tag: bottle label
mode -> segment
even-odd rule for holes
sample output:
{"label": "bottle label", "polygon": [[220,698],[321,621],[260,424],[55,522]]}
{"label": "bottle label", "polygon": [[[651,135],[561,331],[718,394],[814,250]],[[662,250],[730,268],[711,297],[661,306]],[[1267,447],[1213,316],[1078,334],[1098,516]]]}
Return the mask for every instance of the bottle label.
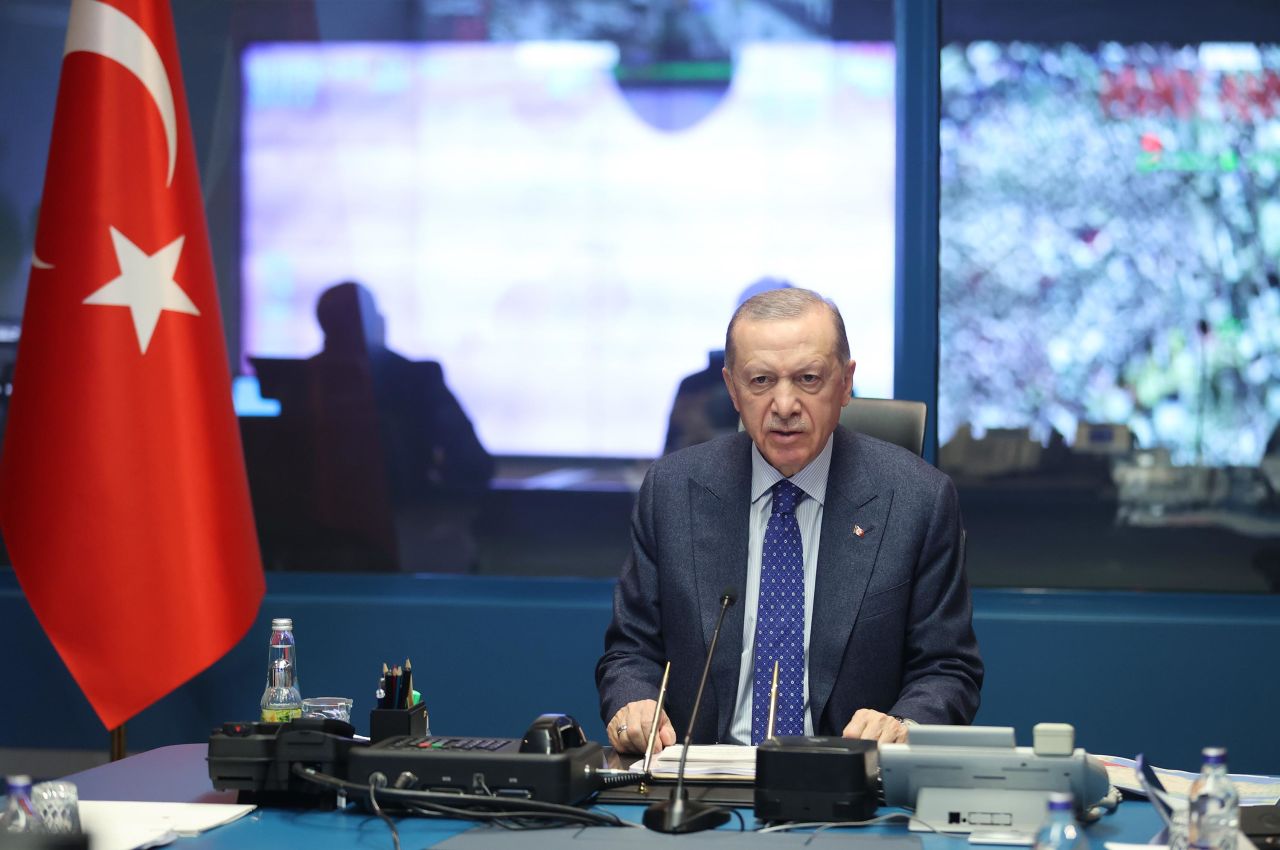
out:
{"label": "bottle label", "polygon": [[279,709],[263,708],[261,711],[261,722],[278,723],[288,722],[296,718],[301,717],[302,712],[300,707],[292,707]]}

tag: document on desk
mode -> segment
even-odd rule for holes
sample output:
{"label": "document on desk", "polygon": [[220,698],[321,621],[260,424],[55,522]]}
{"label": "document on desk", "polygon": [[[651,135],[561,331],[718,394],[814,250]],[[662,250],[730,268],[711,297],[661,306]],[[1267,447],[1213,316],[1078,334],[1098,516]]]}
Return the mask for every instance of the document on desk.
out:
{"label": "document on desk", "polygon": [[642,829],[623,829],[603,827],[574,827],[528,831],[504,829],[490,824],[473,828],[435,845],[436,850],[490,850],[506,848],[513,850],[615,850],[669,848],[685,850],[691,847],[739,850],[744,847],[760,850],[817,850],[824,848],[844,850],[922,850],[921,839],[915,836],[868,835],[852,834],[847,831],[774,833],[740,832],[736,828],[700,832],[695,836],[658,833]]}
{"label": "document on desk", "polygon": [[[1108,850],[1169,850],[1169,844],[1135,844],[1112,841],[1106,841],[1103,846]],[[1247,835],[1237,830],[1236,839],[1236,850],[1257,850],[1256,846]]]}
{"label": "document on desk", "polygon": [[[691,745],[686,765],[686,778],[702,781],[750,781],[755,779],[756,751],[755,746],[719,744],[717,745]],[[651,765],[651,773],[655,779],[675,779],[683,750],[683,745],[671,745],[656,756]],[[632,770],[642,770],[643,759],[632,764]]]}
{"label": "document on desk", "polygon": [[[1280,802],[1280,778],[1268,776],[1232,773],[1230,777],[1239,795],[1241,805],[1270,805]],[[1111,784],[1123,791],[1146,796],[1138,776],[1135,760],[1109,755],[1097,755],[1098,759],[1105,765]],[[1191,784],[1199,773],[1155,767],[1155,771],[1164,787],[1173,798],[1185,800]]]}
{"label": "document on desk", "polygon": [[237,820],[254,809],[255,805],[81,800],[78,805],[82,829],[91,836],[93,850],[132,850],[168,844],[180,836],[193,836],[210,829]]}

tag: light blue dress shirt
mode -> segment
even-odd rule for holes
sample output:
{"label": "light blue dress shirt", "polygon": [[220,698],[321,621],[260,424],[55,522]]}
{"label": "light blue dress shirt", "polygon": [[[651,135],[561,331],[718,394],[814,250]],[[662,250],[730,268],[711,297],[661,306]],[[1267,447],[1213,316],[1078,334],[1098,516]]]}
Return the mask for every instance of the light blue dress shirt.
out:
{"label": "light blue dress shirt", "polygon": [[[729,736],[731,743],[751,744],[754,661],[754,641],[757,618],[764,536],[772,510],[772,487],[785,476],[769,464],[753,443],[752,450],[752,471],[747,570],[744,604],[743,646],[736,704]],[[809,650],[818,551],[823,510],[834,439],[830,436],[823,451],[789,480],[807,494],[796,507],[796,517],[802,538],[805,606],[804,643],[805,647],[804,682],[804,729],[806,736],[814,733],[809,701]]]}

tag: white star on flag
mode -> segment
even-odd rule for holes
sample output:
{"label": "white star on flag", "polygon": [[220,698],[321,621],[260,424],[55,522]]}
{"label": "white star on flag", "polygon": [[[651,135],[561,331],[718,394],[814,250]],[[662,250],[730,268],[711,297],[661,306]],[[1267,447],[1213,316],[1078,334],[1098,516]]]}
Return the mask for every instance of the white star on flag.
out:
{"label": "white star on flag", "polygon": [[199,310],[173,277],[181,252],[185,236],[179,237],[150,256],[115,228],[110,226],[110,231],[121,274],[84,299],[83,304],[106,306],[122,306],[130,309],[141,352],[145,355],[161,312],[166,310],[200,316]]}

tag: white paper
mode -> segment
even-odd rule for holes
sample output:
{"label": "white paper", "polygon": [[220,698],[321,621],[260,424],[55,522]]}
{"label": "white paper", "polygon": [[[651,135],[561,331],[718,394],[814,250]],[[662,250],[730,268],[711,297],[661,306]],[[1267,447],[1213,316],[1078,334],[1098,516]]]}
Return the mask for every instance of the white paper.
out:
{"label": "white paper", "polygon": [[[1239,794],[1241,805],[1270,805],[1280,801],[1280,777],[1233,773],[1229,775]],[[1145,791],[1138,776],[1135,760],[1111,755],[1097,755],[1107,769],[1111,784],[1125,791],[1145,795]],[[1199,773],[1155,767],[1154,769],[1172,800],[1185,800],[1190,786]]]}
{"label": "white paper", "polygon": [[[1165,844],[1137,844],[1108,841],[1104,843],[1106,850],[1169,850],[1169,846]],[[1236,838],[1236,850],[1257,850],[1256,846],[1243,832],[1237,831]]]}
{"label": "white paper", "polygon": [[131,850],[167,844],[179,836],[190,836],[238,819],[254,809],[253,805],[201,803],[177,803],[122,801],[98,801],[80,800],[79,812],[82,829],[90,835],[94,850]]}
{"label": "white paper", "polygon": [[[734,779],[755,779],[756,747],[744,745],[718,744],[714,745],[694,745],[690,747],[685,772],[686,777]],[[675,778],[683,749],[683,745],[671,745],[657,755],[651,764],[651,774],[657,778]],[[643,765],[642,759],[631,766],[633,770],[641,770]]]}

